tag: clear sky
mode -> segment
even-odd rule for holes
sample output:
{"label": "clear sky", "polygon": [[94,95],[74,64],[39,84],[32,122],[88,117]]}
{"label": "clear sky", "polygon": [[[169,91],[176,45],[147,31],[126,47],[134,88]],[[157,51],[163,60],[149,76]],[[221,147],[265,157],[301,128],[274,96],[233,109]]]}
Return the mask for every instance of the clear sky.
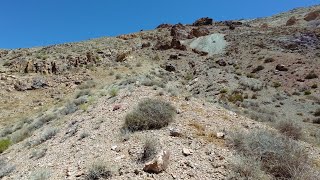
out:
{"label": "clear sky", "polygon": [[14,48],[40,46],[68,42],[73,42],[103,36],[112,36],[139,31],[142,29],[152,29],[162,23],[191,23],[198,18],[207,16],[217,20],[226,20],[269,16],[277,13],[286,11],[294,8],[320,4],[320,0],[157,0],[70,0],[1,0],[0,19],[0,48]]}

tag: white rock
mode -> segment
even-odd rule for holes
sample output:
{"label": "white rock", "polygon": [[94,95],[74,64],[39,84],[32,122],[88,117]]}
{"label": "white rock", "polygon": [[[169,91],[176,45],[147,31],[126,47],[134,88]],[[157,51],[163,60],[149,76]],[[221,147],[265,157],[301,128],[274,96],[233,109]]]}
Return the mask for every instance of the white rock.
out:
{"label": "white rock", "polygon": [[167,151],[162,151],[151,161],[146,163],[143,169],[146,172],[155,173],[159,173],[163,171],[167,168],[169,163],[170,153]]}
{"label": "white rock", "polygon": [[193,154],[193,150],[185,148],[183,148],[182,153],[186,156],[192,155]]}
{"label": "white rock", "polygon": [[216,136],[218,136],[216,137],[220,139],[224,138],[225,134],[222,132],[218,132]]}
{"label": "white rock", "polygon": [[117,145],[113,145],[111,148],[111,150],[116,151],[117,151],[118,147]]}

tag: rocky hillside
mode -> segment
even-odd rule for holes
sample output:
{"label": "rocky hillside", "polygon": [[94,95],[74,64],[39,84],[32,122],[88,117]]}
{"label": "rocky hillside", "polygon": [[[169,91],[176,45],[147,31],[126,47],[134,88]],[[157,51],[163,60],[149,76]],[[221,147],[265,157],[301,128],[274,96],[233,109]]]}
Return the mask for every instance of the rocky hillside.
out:
{"label": "rocky hillside", "polygon": [[161,24],[154,30],[140,32],[111,38],[107,37],[80,42],[25,49],[0,50],[0,178],[7,179],[183,179],[319,179],[320,165],[320,18],[320,5],[295,10],[270,17],[251,20],[227,21],[217,22],[209,18],[202,18],[189,25],[177,24]]}

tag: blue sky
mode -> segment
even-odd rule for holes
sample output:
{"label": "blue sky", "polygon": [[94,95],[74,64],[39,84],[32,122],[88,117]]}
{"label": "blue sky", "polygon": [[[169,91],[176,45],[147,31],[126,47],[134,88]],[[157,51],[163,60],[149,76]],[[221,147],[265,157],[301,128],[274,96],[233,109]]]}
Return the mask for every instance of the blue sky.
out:
{"label": "blue sky", "polygon": [[198,18],[207,16],[211,17],[215,20],[224,20],[261,17],[268,16],[298,7],[303,7],[313,5],[320,4],[320,0],[223,0],[219,1],[209,0],[161,0],[157,1],[153,0],[79,0],[1,0],[0,21],[0,48],[14,48],[40,46],[68,42],[73,42],[103,36],[112,36],[139,31],[142,29],[152,29],[162,23],[191,23]]}

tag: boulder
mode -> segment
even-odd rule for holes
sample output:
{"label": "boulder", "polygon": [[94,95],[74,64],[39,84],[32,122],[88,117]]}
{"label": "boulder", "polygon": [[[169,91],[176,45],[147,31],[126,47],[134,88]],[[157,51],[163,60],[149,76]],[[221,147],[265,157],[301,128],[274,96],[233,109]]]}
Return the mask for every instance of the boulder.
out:
{"label": "boulder", "polygon": [[165,66],[165,70],[171,72],[177,71],[176,70],[175,66],[171,65],[173,64],[168,64],[166,65]]}
{"label": "boulder", "polygon": [[293,16],[289,19],[288,20],[286,23],[286,26],[291,26],[295,24],[296,24],[297,20],[295,16]]}
{"label": "boulder", "polygon": [[210,33],[208,29],[203,27],[198,27],[200,28],[193,28],[188,36],[189,39],[196,37],[199,37],[209,35]]}
{"label": "boulder", "polygon": [[204,56],[208,55],[208,52],[201,51],[196,49],[192,49],[193,52],[200,55],[200,56]]}
{"label": "boulder", "polygon": [[188,30],[188,28],[180,23],[175,25],[171,28],[171,30],[170,35],[174,37],[175,39],[184,40],[182,39],[187,39],[189,35],[190,30]]}
{"label": "boulder", "polygon": [[205,18],[201,18],[197,20],[193,23],[193,26],[199,26],[212,25],[213,23],[213,19],[212,19],[208,17],[203,17]]}
{"label": "boulder", "polygon": [[305,15],[304,20],[309,21],[316,20],[319,16],[320,18],[320,10],[316,11],[310,12],[309,13]]}
{"label": "boulder", "polygon": [[47,86],[48,86],[48,84],[46,80],[44,78],[40,77],[35,77],[32,82],[31,88],[34,89],[38,89],[43,88]]}
{"label": "boulder", "polygon": [[14,84],[14,88],[18,91],[24,91],[29,89],[28,85],[27,84],[22,82],[23,81],[19,81]]}
{"label": "boulder", "polygon": [[166,23],[162,24],[161,24],[156,27],[156,29],[166,28],[170,28],[174,25],[168,24],[164,24]]}
{"label": "boulder", "polygon": [[146,172],[153,173],[159,173],[163,171],[167,168],[169,164],[170,154],[168,151],[162,151],[158,154],[157,154],[155,158],[151,161],[147,162],[144,166],[143,170]]}
{"label": "boulder", "polygon": [[281,71],[288,71],[288,70],[287,66],[286,68],[285,65],[281,64],[278,64],[276,67],[276,70]]}
{"label": "boulder", "polygon": [[219,60],[217,60],[216,63],[221,66],[226,66],[227,65],[226,61],[225,61],[221,59]]}
{"label": "boulder", "polygon": [[178,39],[174,38],[173,38],[171,42],[171,48],[185,51],[186,50],[186,46],[182,44],[181,43]]}
{"label": "boulder", "polygon": [[166,50],[171,49],[171,42],[169,41],[163,40],[161,40],[157,42],[154,47],[155,50]]}
{"label": "boulder", "polygon": [[170,54],[169,59],[174,59],[175,60],[179,59],[178,55],[171,55]]}

